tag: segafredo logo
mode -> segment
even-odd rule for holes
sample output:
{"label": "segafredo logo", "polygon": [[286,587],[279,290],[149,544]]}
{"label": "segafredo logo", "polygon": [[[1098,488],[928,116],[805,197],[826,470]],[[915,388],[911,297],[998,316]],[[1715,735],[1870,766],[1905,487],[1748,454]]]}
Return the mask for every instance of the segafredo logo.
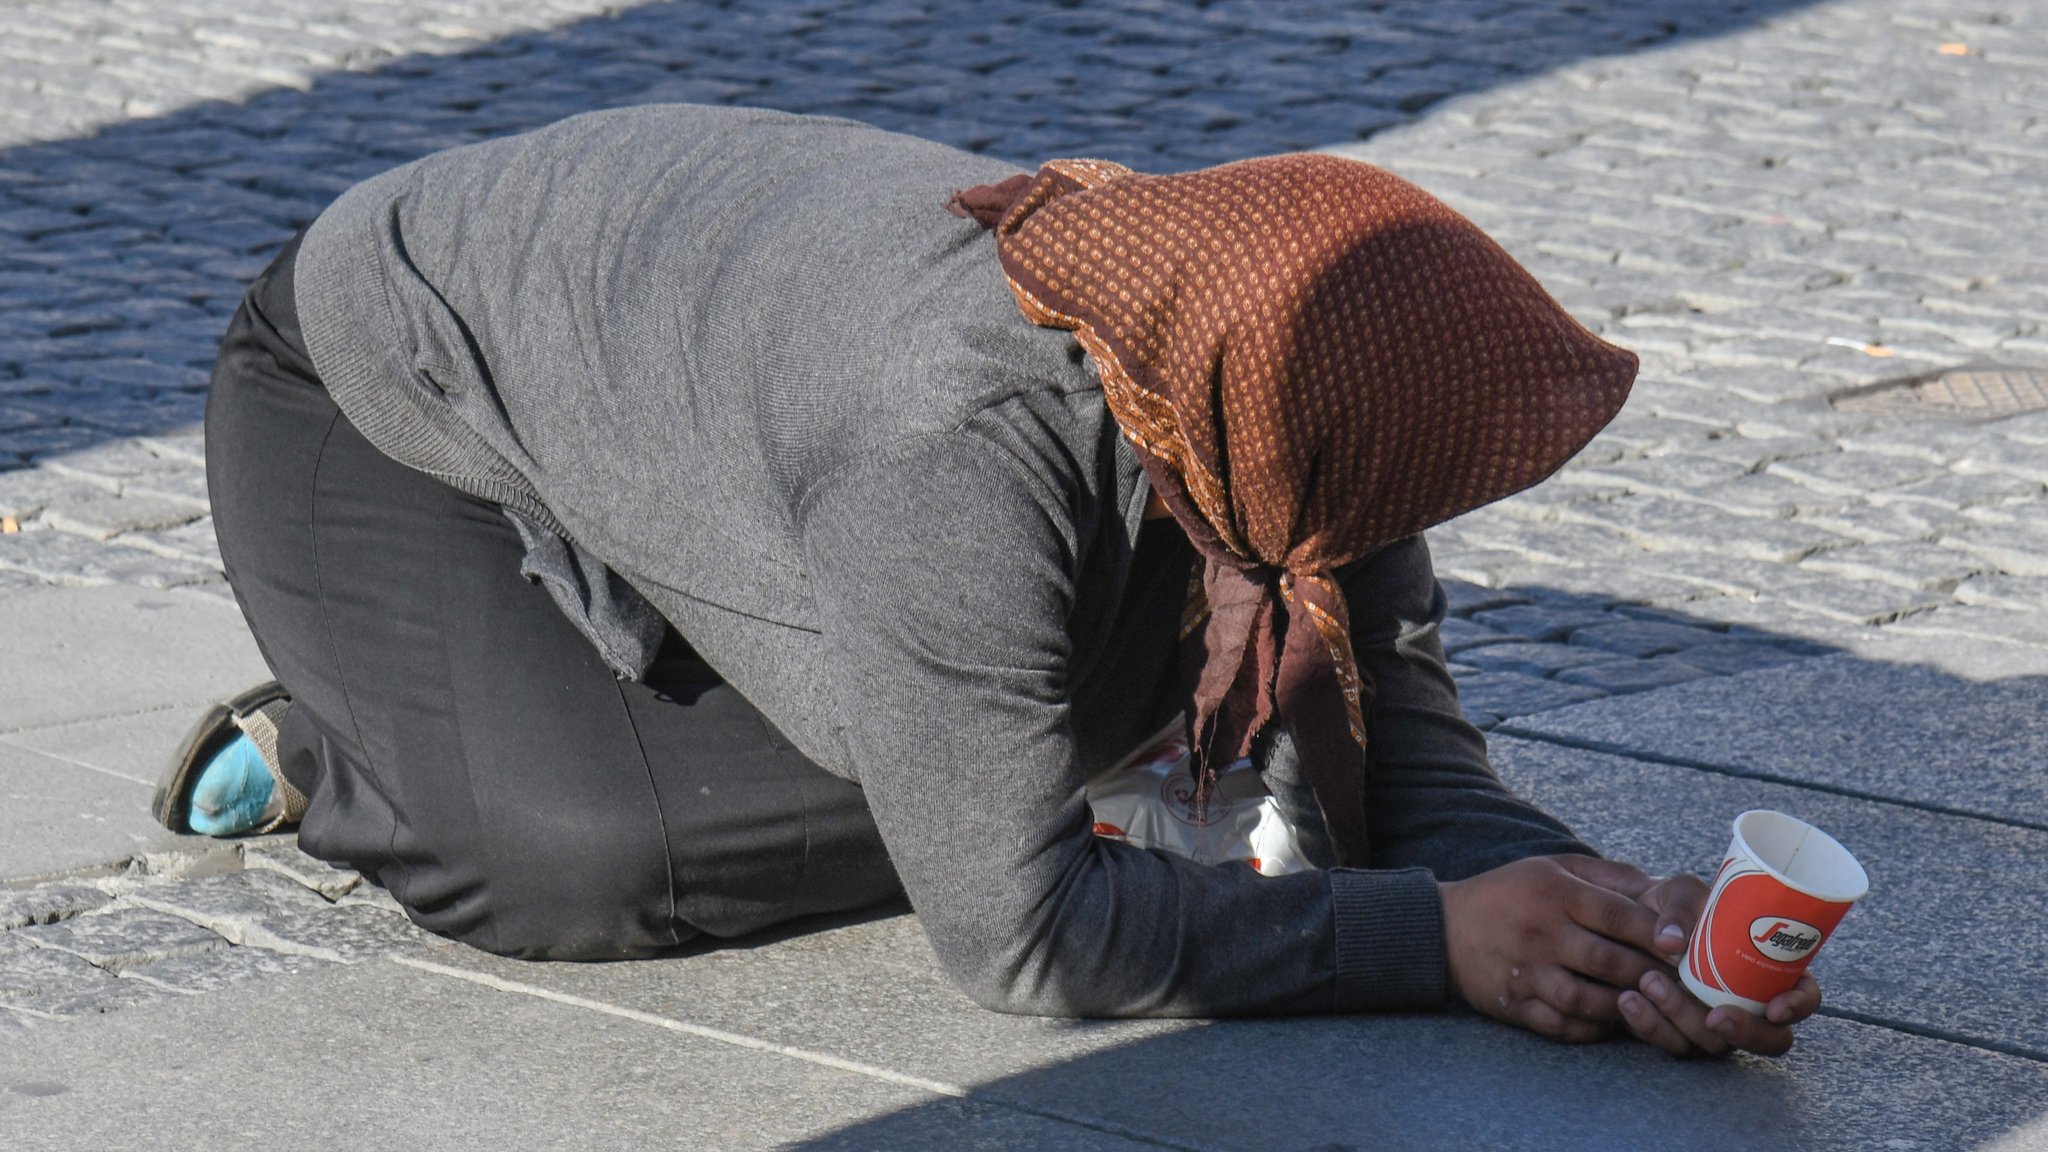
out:
{"label": "segafredo logo", "polygon": [[1199,828],[1215,824],[1231,813],[1235,803],[1213,790],[1199,810],[1195,802],[1196,785],[1187,769],[1178,769],[1163,776],[1159,792],[1160,802],[1174,818],[1185,824]]}
{"label": "segafredo logo", "polygon": [[1779,917],[1766,916],[1755,919],[1750,926],[1749,933],[1752,942],[1763,955],[1782,962],[1797,961],[1807,956],[1820,941],[1821,935],[1819,928],[1797,921]]}

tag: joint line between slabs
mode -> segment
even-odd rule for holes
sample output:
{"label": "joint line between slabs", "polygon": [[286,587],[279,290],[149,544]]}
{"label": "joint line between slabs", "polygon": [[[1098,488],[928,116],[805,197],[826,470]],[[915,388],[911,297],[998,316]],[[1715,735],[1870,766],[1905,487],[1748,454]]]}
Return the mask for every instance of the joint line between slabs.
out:
{"label": "joint line between slabs", "polygon": [[938,1095],[995,1106],[1177,1152],[1224,1152],[1216,1147],[1183,1142],[1136,1130],[1111,1121],[1064,1111],[809,1050],[551,990],[487,974],[402,955],[386,957],[401,965],[511,993],[525,995],[653,1026],[707,1040],[794,1059]]}
{"label": "joint line between slabs", "polygon": [[1838,785],[1812,781],[1770,772],[1724,765],[1672,755],[1648,752],[1602,741],[1525,729],[1505,721],[1487,733],[1577,750],[1595,752],[1645,763],[1696,770],[1733,778],[1781,785],[1875,803],[1989,823],[2004,827],[2048,833],[2048,823],[1997,816],[1982,812],[1890,796]]}
{"label": "joint line between slabs", "polygon": [[204,709],[215,701],[207,700],[154,705],[105,714],[33,724],[0,726],[0,739],[67,728],[82,727],[103,722],[129,719],[186,709]]}
{"label": "joint line between slabs", "polygon": [[790,1057],[940,1095],[965,1099],[970,1093],[963,1087],[828,1055],[590,999],[407,956],[391,956],[396,963],[504,991],[526,995],[660,1027],[717,1042]]}
{"label": "joint line between slabs", "polygon": [[0,743],[10,748],[97,773],[147,788],[153,788],[156,782],[143,779],[69,756],[21,744],[0,733]]}
{"label": "joint line between slabs", "polygon": [[1874,1027],[1879,1027],[1916,1036],[1973,1048],[2041,1063],[2048,1064],[2048,1051],[2021,1044],[1980,1037],[1931,1026],[1855,1010],[1823,1005],[1817,1014]]}

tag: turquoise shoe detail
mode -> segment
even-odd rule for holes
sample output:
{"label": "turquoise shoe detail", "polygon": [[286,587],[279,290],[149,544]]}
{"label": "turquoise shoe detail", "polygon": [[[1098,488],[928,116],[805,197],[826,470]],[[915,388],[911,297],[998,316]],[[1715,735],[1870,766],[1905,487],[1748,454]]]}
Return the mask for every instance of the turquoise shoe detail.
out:
{"label": "turquoise shoe detail", "polygon": [[254,742],[245,734],[239,734],[205,765],[192,789],[186,821],[193,833],[218,837],[237,835],[258,827],[271,817],[269,810],[276,792],[274,778]]}
{"label": "turquoise shoe detail", "polygon": [[292,702],[282,686],[272,680],[207,708],[183,739],[160,778],[150,806],[155,819],[172,832],[225,836],[269,832],[299,822],[310,802],[280,771],[279,733]]}

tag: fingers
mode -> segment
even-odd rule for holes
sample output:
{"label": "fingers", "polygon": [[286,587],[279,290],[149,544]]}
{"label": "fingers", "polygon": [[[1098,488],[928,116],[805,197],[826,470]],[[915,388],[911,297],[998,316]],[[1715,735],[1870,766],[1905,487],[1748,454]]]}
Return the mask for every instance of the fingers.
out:
{"label": "fingers", "polygon": [[1687,1056],[1694,1052],[1694,1046],[1642,992],[1631,989],[1619,995],[1618,1002],[1624,1021],[1634,1035],[1674,1056]]}
{"label": "fingers", "polygon": [[1662,967],[1656,960],[1640,951],[1573,925],[1566,928],[1558,946],[1559,955],[1565,966],[1572,971],[1617,988],[1634,988],[1647,972],[1658,970]]}
{"label": "fingers", "polygon": [[1618,893],[1630,899],[1640,899],[1659,879],[1648,875],[1635,865],[1588,856],[1566,855],[1553,857],[1562,868],[1583,880]]}
{"label": "fingers", "polygon": [[1528,998],[1515,1005],[1511,1018],[1524,1027],[1546,1037],[1568,1043],[1585,1043],[1600,1039],[1608,1033],[1608,1027],[1598,1022],[1565,1015],[1540,999]]}
{"label": "fingers", "polygon": [[1765,1018],[1773,1024],[1788,1025],[1797,1023],[1813,1015],[1821,1005],[1821,991],[1814,977],[1809,973],[1802,973],[1798,983],[1791,989],[1772,998],[1766,1008]]}
{"label": "fingers", "polygon": [[1565,1017],[1594,1021],[1613,1022],[1623,1020],[1617,1005],[1618,989],[1586,980],[1555,964],[1548,964],[1531,969],[1511,986],[1510,993],[1540,1000]]}
{"label": "fingers", "polygon": [[1772,1023],[1735,1007],[1721,1006],[1710,1010],[1685,990],[1679,982],[1661,971],[1644,976],[1640,989],[1674,1026],[1702,1051],[1716,1056],[1735,1048],[1767,1057],[1781,1055],[1793,1045],[1793,1034],[1789,1025]]}
{"label": "fingers", "polygon": [[1580,882],[1572,885],[1566,896],[1566,910],[1571,919],[1581,926],[1608,938],[1647,951],[1651,949],[1659,918],[1658,913],[1628,897],[1588,882]]}
{"label": "fingers", "polygon": [[1705,1006],[1686,992],[1680,983],[1666,971],[1658,970],[1644,975],[1638,985],[1639,991],[1662,1016],[1691,1046],[1709,1055],[1723,1055],[1730,1049],[1730,1041],[1718,1031],[1708,1026]]}
{"label": "fingers", "polygon": [[1793,1042],[1792,1030],[1788,1025],[1773,1024],[1738,1008],[1719,1006],[1706,1013],[1705,1023],[1730,1046],[1763,1056],[1778,1056],[1789,1050]]}
{"label": "fingers", "polygon": [[[1773,1022],[1725,1005],[1709,1011],[1661,972],[1644,977],[1641,991],[1624,992],[1617,1000],[1624,1022],[1636,1036],[1676,1056],[1696,1051],[1719,1056],[1736,1049],[1774,1058],[1787,1052],[1794,1042],[1790,1021]],[[1816,985],[1806,993],[1817,1008],[1819,992]],[[1792,997],[1801,990],[1797,989],[1780,997]]]}

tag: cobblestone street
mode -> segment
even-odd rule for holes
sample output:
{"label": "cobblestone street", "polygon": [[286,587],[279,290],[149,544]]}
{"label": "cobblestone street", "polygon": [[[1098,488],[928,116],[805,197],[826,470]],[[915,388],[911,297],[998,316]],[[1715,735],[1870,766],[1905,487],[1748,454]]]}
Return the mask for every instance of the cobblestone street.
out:
{"label": "cobblestone street", "polygon": [[[1782,805],[1903,855],[1959,861],[1999,893],[1982,907],[1899,865],[1876,879],[1921,901],[1858,910],[1874,929],[1822,957],[1831,999],[1789,1099],[1728,1087],[1756,1117],[1805,1110],[1841,1126],[1824,1146],[2048,1148],[2048,756],[2039,685],[2048,670],[2048,89],[2048,11],[2014,0],[1654,2],[1217,3],[598,3],[579,0],[283,0],[253,8],[217,0],[18,0],[0,7],[0,603],[22,622],[53,612],[230,613],[208,512],[200,420],[213,350],[247,280],[339,191],[421,154],[605,107],[664,100],[744,104],[850,117],[1018,162],[1086,154],[1163,172],[1286,150],[1327,147],[1413,179],[1488,230],[1589,327],[1642,356],[1642,374],[1624,414],[1554,479],[1428,534],[1452,607],[1444,638],[1469,716],[1494,734],[1503,776],[1652,867],[1712,868],[1735,810]],[[725,969],[754,962],[791,981],[813,961],[928,998],[930,973],[900,973],[905,917],[804,940],[675,962],[673,995],[658,980],[498,963],[419,934],[381,890],[301,856],[286,837],[212,848],[136,837],[133,850],[0,857],[0,1051],[26,1049],[95,1018],[252,988],[373,984],[398,955],[406,977],[514,992],[564,1014],[602,1001],[607,1021],[661,1018],[690,1042],[795,1051],[810,1071],[919,1095],[755,1128],[717,1118],[697,1146],[910,1147],[1247,1147],[1263,1128],[1210,1137],[1124,1115],[1113,1094],[1053,1105],[1120,1046],[1180,1054],[1198,1033],[1144,1024],[1099,1036],[1005,1022],[1015,1061],[975,1058],[977,1017],[944,1013],[934,1057],[894,1034],[854,1042],[862,1015],[723,1006]],[[31,810],[136,808],[201,692],[61,703],[40,679],[58,647],[0,640],[0,801]],[[1898,1112],[1857,1116],[1858,1071],[1897,1047]],[[1558,1049],[1494,1050],[1472,1029],[1451,1047],[1562,1083]],[[1698,844],[1646,837],[1678,797],[1713,814]],[[1693,1147],[1683,1132],[1648,1136],[1599,1108],[1599,1147]],[[1949,957],[1920,975],[1880,975],[1885,940]],[[1693,1100],[1708,1072],[1673,1064],[1641,1079]],[[1944,908],[2010,935],[1945,944]],[[0,1146],[83,1147],[16,1136],[0,1057]],[[112,801],[49,783],[80,765]],[[1678,732],[1678,715],[1717,717],[1702,736]],[[1369,1024],[1418,1038],[1427,1021]]]}
{"label": "cobblestone street", "polygon": [[[1698,661],[1590,667],[1574,654],[1472,660],[1479,711],[1495,716],[1781,659],[1780,645],[1724,645],[1731,627],[1826,642],[1867,627],[2048,639],[2036,607],[2048,600],[2048,413],[1973,424],[1974,410],[1936,404],[1831,407],[1831,394],[1965,365],[2048,365],[2048,239],[2036,228],[2048,155],[2040,51],[2015,13],[1862,3],[1691,17],[1634,5],[1596,19],[1541,5],[1432,5],[1417,11],[1327,13],[1315,5],[1205,6],[1191,20],[1163,5],[979,6],[971,19],[909,5],[647,6],[612,15],[568,4],[433,5],[344,4],[232,17],[206,5],[25,4],[5,11],[0,139],[9,143],[0,200],[0,464],[0,514],[19,529],[0,544],[6,582],[123,583],[224,593],[207,518],[197,421],[213,347],[246,279],[341,187],[420,153],[598,107],[653,100],[744,102],[856,117],[1026,162],[1075,152],[1170,169],[1325,143],[1418,180],[1491,231],[1591,326],[1643,355],[1645,372],[1625,416],[1556,481],[1433,533],[1441,571],[1462,582],[1460,615],[1525,599],[1625,615],[1707,629],[1643,653],[1552,622],[1534,627],[1637,662],[1706,646]],[[1463,647],[1527,636],[1522,629],[1471,630]]]}

